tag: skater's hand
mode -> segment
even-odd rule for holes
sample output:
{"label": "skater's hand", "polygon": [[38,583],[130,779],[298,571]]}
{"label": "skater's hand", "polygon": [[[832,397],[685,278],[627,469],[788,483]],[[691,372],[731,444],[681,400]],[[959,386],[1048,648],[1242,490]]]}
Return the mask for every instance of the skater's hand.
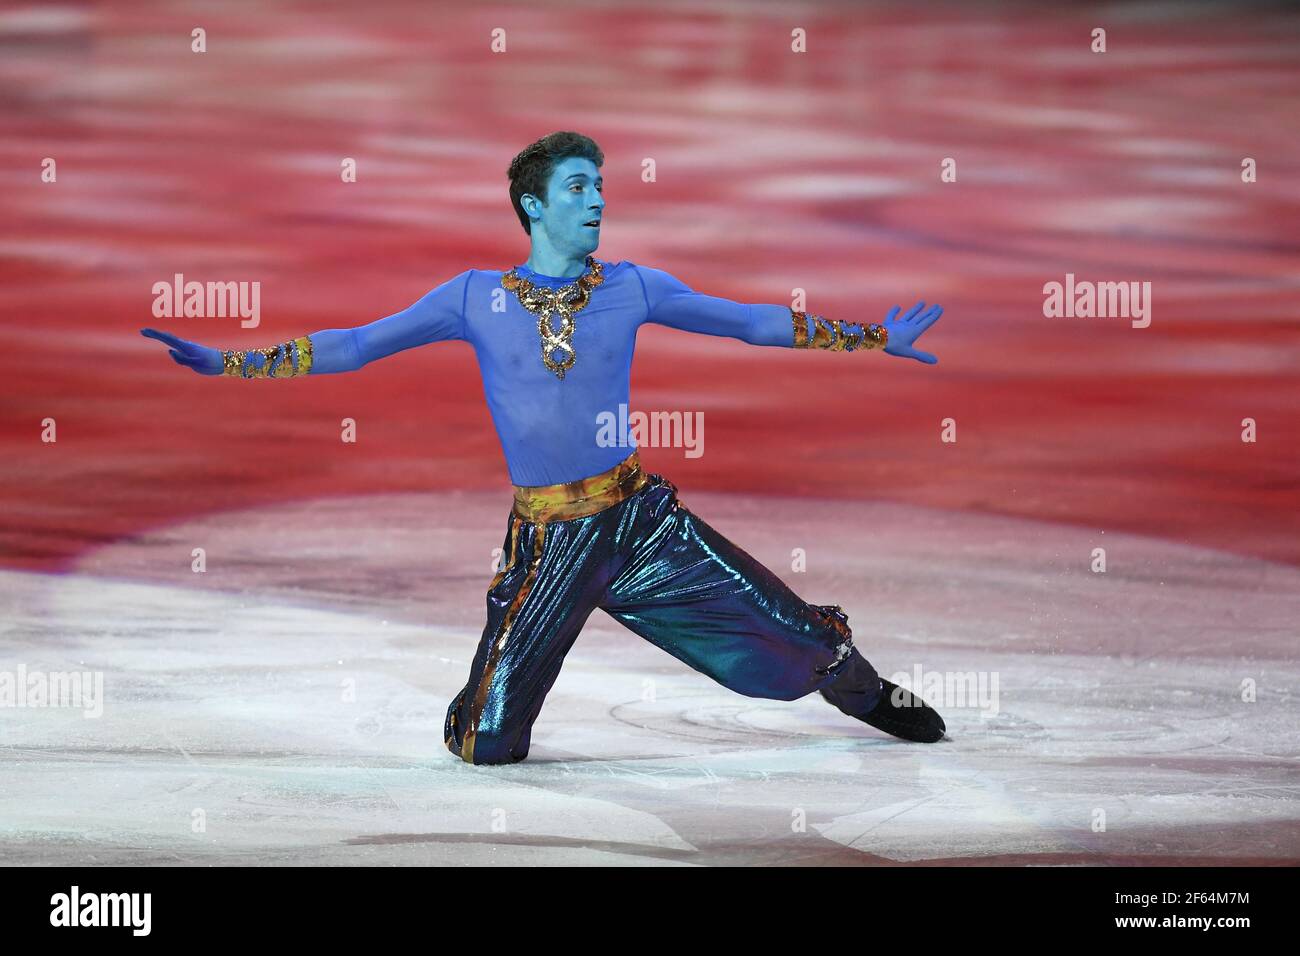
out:
{"label": "skater's hand", "polygon": [[142,335],[162,342],[170,347],[170,355],[178,364],[188,367],[201,374],[210,375],[220,375],[223,370],[223,356],[221,351],[181,339],[169,333],[147,328],[140,331]]}
{"label": "skater's hand", "polygon": [[884,350],[887,354],[915,359],[927,364],[936,364],[938,360],[935,355],[912,348],[912,343],[939,318],[943,311],[941,306],[935,305],[926,310],[924,302],[919,302],[904,315],[896,318],[901,308],[897,305],[891,310],[882,324],[887,332],[887,345]]}

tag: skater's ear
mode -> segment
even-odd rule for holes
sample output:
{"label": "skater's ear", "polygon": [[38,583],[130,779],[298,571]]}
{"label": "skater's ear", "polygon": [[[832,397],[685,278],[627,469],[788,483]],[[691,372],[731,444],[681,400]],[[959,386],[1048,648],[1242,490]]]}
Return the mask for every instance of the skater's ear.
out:
{"label": "skater's ear", "polygon": [[541,210],[546,206],[545,200],[531,193],[525,193],[520,198],[520,205],[529,218],[530,222],[540,220],[542,214]]}

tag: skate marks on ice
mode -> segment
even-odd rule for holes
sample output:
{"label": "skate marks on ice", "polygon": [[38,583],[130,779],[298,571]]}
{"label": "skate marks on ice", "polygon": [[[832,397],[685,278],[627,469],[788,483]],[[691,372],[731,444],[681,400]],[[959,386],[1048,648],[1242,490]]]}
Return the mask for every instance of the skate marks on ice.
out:
{"label": "skate marks on ice", "polygon": [[[69,576],[6,573],[0,580],[5,626],[0,672],[92,670],[104,675],[103,716],[90,719],[69,708],[11,708],[0,731],[10,784],[0,796],[0,851],[10,862],[125,863],[604,863],[627,864],[978,862],[1296,862],[1298,851],[1296,666],[1288,623],[1297,619],[1298,571],[1141,538],[1107,535],[1108,575],[1083,573],[1092,535],[1078,529],[885,505],[854,505],[854,523],[833,502],[730,499],[696,492],[690,507],[777,572],[806,600],[843,605],[858,643],[885,676],[921,668],[998,674],[998,712],[943,705],[951,739],[929,746],[903,743],[846,717],[816,696],[788,702],[740,698],[597,614],[590,619],[536,722],[530,759],[513,767],[469,767],[442,746],[444,707],[463,683],[480,630],[491,556],[506,531],[502,495],[468,493],[452,497],[410,495],[301,502],[163,528],[94,552]],[[787,572],[791,547],[808,550],[808,572]],[[207,572],[190,571],[191,548],[206,547]],[[1256,702],[1241,701],[1241,680],[1256,681]]]}

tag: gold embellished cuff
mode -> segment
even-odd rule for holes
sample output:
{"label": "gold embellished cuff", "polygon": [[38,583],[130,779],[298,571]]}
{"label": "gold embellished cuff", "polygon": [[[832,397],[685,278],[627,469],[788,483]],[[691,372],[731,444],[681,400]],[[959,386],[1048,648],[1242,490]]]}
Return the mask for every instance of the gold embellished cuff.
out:
{"label": "gold embellished cuff", "polygon": [[880,324],[863,325],[834,320],[792,309],[793,348],[814,348],[849,352],[861,349],[882,349],[887,345],[888,331]]}
{"label": "gold embellished cuff", "polygon": [[242,350],[227,350],[222,353],[224,375],[246,378],[286,378],[309,374],[314,356],[310,336],[303,336],[276,346]]}

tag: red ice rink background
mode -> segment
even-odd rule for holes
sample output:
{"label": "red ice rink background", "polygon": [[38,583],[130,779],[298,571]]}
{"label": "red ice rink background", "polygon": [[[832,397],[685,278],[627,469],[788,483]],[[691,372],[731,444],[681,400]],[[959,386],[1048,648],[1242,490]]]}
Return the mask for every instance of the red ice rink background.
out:
{"label": "red ice rink background", "polygon": [[[1300,16],[1267,7],[1141,5],[1088,8],[818,4],[658,9],[632,4],[259,4],[253,7],[156,3],[7,6],[0,13],[0,291],[4,411],[0,436],[0,561],[13,568],[60,570],[93,545],[205,513],[329,494],[459,488],[508,487],[469,345],[451,342],[401,355],[352,375],[291,382],[212,380],[182,370],[135,330],[152,324],[217,347],[260,345],[391,314],[466,267],[503,268],[527,258],[526,239],[508,203],[505,169],[519,147],[556,128],[587,132],[606,150],[607,226],[597,255],[664,267],[699,290],[747,301],[789,303],[791,288],[807,288],[810,309],[838,319],[879,320],[894,303],[941,302],[946,314],[919,344],[941,357],[935,368],[874,354],[799,354],[648,326],[642,333],[633,378],[633,409],[706,411],[705,455],[648,447],[643,458],[684,488],[894,501],[1126,531],[1300,564],[1297,206]],[[237,319],[152,319],[152,284],[180,272],[189,280],[261,281],[262,325],[241,331]],[[1092,281],[1150,281],[1153,320],[1044,318],[1042,285],[1070,273]],[[359,444],[338,441],[341,418],[358,420]],[[1089,52],[1092,27],[1107,27],[1108,53]],[[808,30],[808,54],[789,52],[791,28]],[[359,182],[340,182],[341,158],[357,158]],[[193,27],[207,29],[208,53],[189,52]],[[57,183],[40,182],[42,158],[57,159]],[[957,183],[939,181],[942,158],[957,160]],[[1258,161],[1258,183],[1241,182],[1242,158]],[[956,419],[958,442],[940,442],[941,420]],[[40,442],[44,418],[57,420],[57,444]],[[1258,442],[1240,441],[1243,418],[1258,422]],[[506,30],[507,52],[489,52],[495,27]],[[657,161],[657,183],[640,181],[644,158]]]}

